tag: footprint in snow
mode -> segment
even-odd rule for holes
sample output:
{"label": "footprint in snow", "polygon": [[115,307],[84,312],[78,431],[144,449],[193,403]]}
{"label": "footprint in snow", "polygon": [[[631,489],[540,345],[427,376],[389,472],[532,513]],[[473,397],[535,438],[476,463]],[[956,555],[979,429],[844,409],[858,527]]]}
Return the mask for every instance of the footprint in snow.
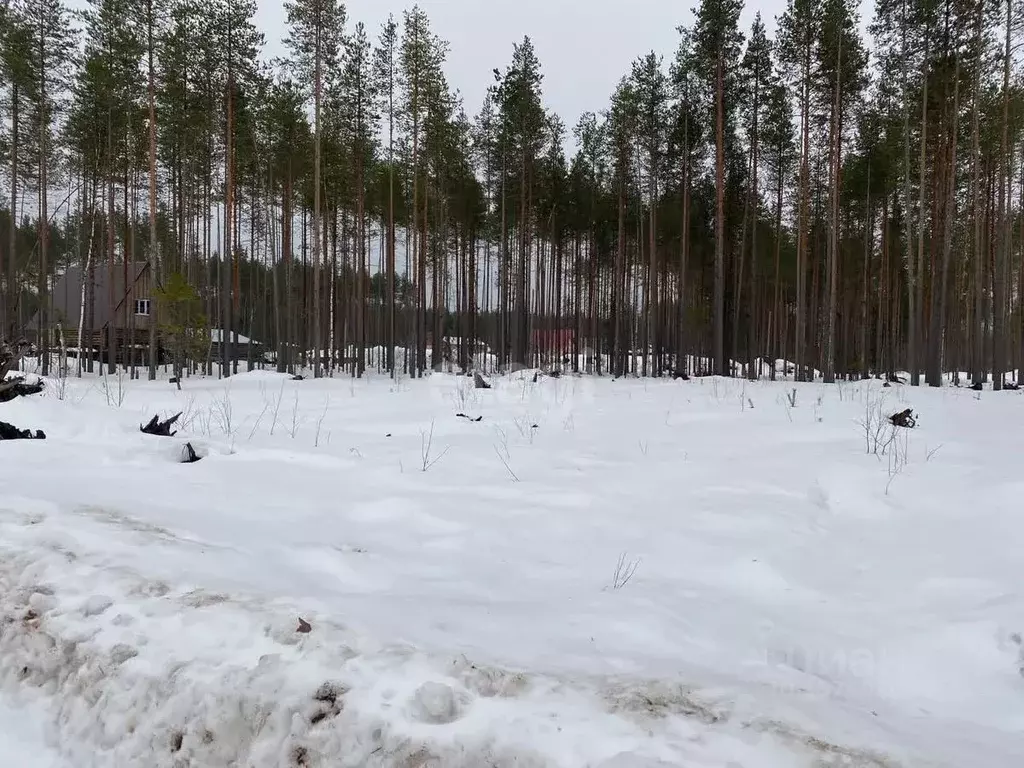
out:
{"label": "footprint in snow", "polygon": [[409,707],[412,718],[420,722],[431,724],[448,724],[456,721],[461,717],[463,709],[468,702],[468,697],[464,694],[458,694],[451,686],[437,682],[427,682],[420,686],[413,696]]}
{"label": "footprint in snow", "polygon": [[120,665],[137,656],[139,652],[134,648],[125,644],[117,644],[110,650],[110,661],[115,665]]}
{"label": "footprint in snow", "polygon": [[[658,759],[644,757],[631,753],[620,753],[605,761],[598,764],[597,768],[671,768],[672,764],[663,761]],[[738,764],[729,761],[726,768],[739,768]]]}
{"label": "footprint in snow", "polygon": [[80,610],[84,617],[92,617],[101,615],[113,605],[113,600],[105,595],[93,595],[84,602]]}

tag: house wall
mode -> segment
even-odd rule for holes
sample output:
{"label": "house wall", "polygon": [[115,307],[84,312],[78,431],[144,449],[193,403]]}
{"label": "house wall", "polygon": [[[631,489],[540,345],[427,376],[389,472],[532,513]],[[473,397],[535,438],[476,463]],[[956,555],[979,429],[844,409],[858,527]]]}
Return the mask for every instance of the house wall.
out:
{"label": "house wall", "polygon": [[[108,326],[112,329],[127,332],[148,331],[153,309],[152,283],[149,271],[144,263],[136,262],[128,264],[116,263],[111,274],[106,264],[98,264],[94,270],[93,309],[93,330],[97,332]],[[77,331],[81,314],[82,282],[89,277],[78,267],[72,267],[59,277],[49,293],[50,309],[47,315],[47,326],[52,330],[59,322],[65,329]],[[137,300],[149,300],[149,315],[135,313]],[[32,332],[39,326],[40,319],[37,313],[28,323],[26,330]]]}

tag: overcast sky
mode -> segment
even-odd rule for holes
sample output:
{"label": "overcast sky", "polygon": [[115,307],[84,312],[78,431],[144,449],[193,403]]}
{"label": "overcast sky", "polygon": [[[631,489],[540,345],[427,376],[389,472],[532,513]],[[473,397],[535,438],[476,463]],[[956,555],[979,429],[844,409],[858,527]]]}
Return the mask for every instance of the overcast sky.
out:
{"label": "overcast sky", "polygon": [[[468,114],[477,113],[496,67],[503,71],[511,59],[513,44],[528,34],[533,41],[544,73],[543,89],[545,105],[561,115],[570,131],[581,113],[604,109],[616,84],[637,57],[652,50],[664,55],[668,64],[679,40],[676,27],[693,23],[690,9],[699,0],[419,0],[420,7],[429,15],[434,32],[451,44],[446,70],[451,86],[461,91]],[[403,9],[412,5],[384,0],[346,0],[350,27],[362,20],[373,41],[390,12],[400,19]],[[259,23],[267,38],[269,57],[281,55],[285,15],[282,0],[259,0]],[[746,5],[741,24],[746,34],[758,10],[773,35],[776,17],[784,8],[787,0],[763,0]],[[861,0],[862,27],[868,23],[873,0]]]}

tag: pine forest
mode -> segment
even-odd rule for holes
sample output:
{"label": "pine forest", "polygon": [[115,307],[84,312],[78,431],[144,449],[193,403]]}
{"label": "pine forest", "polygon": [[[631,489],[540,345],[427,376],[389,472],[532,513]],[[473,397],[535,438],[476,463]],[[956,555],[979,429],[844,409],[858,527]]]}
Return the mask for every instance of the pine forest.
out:
{"label": "pine forest", "polygon": [[[395,15],[379,29],[367,29],[337,0],[285,0],[284,57],[271,59],[255,20],[256,0],[91,0],[83,11],[60,0],[4,0],[0,5],[0,314],[5,338],[29,337],[39,347],[44,376],[62,348],[81,349],[71,372],[126,369],[153,378],[169,352],[179,370],[228,375],[260,365],[326,377],[374,372],[416,377],[441,364],[459,370],[543,366],[616,376],[721,375],[805,380],[909,376],[911,384],[1019,382],[1024,361],[1024,70],[1019,63],[1024,5],[1018,0],[877,0],[865,26],[856,0],[790,0],[769,34],[760,15],[746,28],[741,0],[699,0],[674,52],[640,54],[604,102],[570,126],[544,104],[544,68],[529,37],[499,55],[484,103],[466,104],[445,75],[449,46],[418,6]],[[113,318],[134,313],[121,294],[132,265],[148,275],[156,320],[128,334],[108,333]],[[85,276],[70,311],[57,312],[53,294],[69,269]]]}

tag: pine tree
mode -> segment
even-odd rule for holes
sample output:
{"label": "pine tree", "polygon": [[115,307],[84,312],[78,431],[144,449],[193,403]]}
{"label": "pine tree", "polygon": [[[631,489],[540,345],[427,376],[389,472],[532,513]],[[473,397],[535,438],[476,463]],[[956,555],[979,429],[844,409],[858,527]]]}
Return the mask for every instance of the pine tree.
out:
{"label": "pine tree", "polygon": [[1013,37],[1019,25],[1019,9],[1013,0],[1000,0],[1004,14],[1001,99],[1002,104],[1001,131],[996,179],[999,186],[996,220],[995,224],[997,228],[993,278],[992,313],[992,370],[994,390],[999,391],[1003,389],[1006,366],[1007,286],[1012,238],[1011,196],[1012,192],[1013,162],[1010,132],[1010,83],[1013,49]]}
{"label": "pine tree", "polygon": [[18,220],[19,183],[27,176],[28,167],[20,165],[21,156],[25,154],[25,134],[28,133],[26,104],[33,85],[31,54],[32,48],[32,34],[22,3],[9,2],[4,5],[3,23],[0,27],[0,85],[7,88],[10,134],[6,143],[9,170],[9,237],[6,264],[0,259],[0,338],[9,333],[13,336],[15,327],[19,324],[21,290],[18,275],[17,226]]}
{"label": "pine tree", "polygon": [[699,64],[696,58],[692,30],[680,27],[680,41],[672,66],[671,74],[676,100],[674,144],[679,187],[680,209],[680,251],[677,287],[677,318],[676,371],[684,375],[689,371],[688,319],[691,314],[687,293],[693,234],[692,193],[695,169],[699,167],[704,139],[700,118],[700,98],[697,68]]}
{"label": "pine tree", "polygon": [[[658,250],[657,236],[658,228],[657,214],[661,192],[661,180],[667,147],[668,81],[663,71],[661,58],[652,52],[633,63],[632,72],[633,87],[637,101],[638,135],[644,156],[644,169],[648,214],[648,260],[645,286],[646,320],[644,349],[651,348],[660,358],[661,346],[658,311],[660,300]],[[660,375],[660,364],[654,366],[654,376]],[[643,365],[645,375],[647,368],[647,356],[645,355]]]}
{"label": "pine tree", "polygon": [[239,260],[235,222],[236,216],[237,105],[243,86],[255,76],[257,54],[262,44],[262,35],[257,32],[253,21],[256,11],[255,0],[232,0],[221,6],[217,6],[216,24],[223,60],[218,79],[223,82],[225,127],[224,144],[225,148],[224,237],[221,262],[221,316],[220,331],[221,370],[223,377],[237,372],[238,360],[234,350],[238,332],[237,323]]}
{"label": "pine tree", "polygon": [[786,11],[778,19],[778,37],[779,59],[786,77],[796,94],[800,108],[801,145],[798,195],[797,234],[795,340],[793,357],[797,380],[804,380],[806,373],[806,343],[808,338],[806,277],[810,231],[810,150],[812,89],[817,75],[814,57],[815,43],[820,22],[818,5],[812,0],[789,0]]}
{"label": "pine tree", "polygon": [[[97,217],[102,209],[105,232],[97,235],[97,243],[87,258],[87,276],[79,324],[80,332],[101,332],[101,344],[105,348],[108,370],[114,372],[120,344],[126,342],[114,327],[128,328],[128,307],[122,296],[116,295],[113,280],[107,280],[107,296],[95,297],[94,267],[98,256],[105,250],[108,274],[114,274],[117,249],[118,204],[120,199],[125,227],[121,234],[123,283],[127,283],[129,255],[129,206],[131,169],[137,160],[128,140],[139,131],[144,86],[140,78],[139,65],[144,53],[143,34],[139,26],[139,7],[131,0],[94,0],[85,14],[86,29],[85,60],[76,84],[81,94],[76,100],[73,115],[80,121],[79,130],[91,135],[94,143],[89,154],[95,154],[95,166],[88,170],[96,176],[96,185],[102,184],[102,202],[97,210],[91,195],[90,206]],[[94,328],[94,305],[102,300],[106,301],[111,319],[118,313],[117,323],[110,321],[102,328]]]}
{"label": "pine tree", "polygon": [[[412,252],[410,257],[416,294],[416,302],[413,337],[416,343],[412,366],[417,376],[422,376],[426,366],[426,274],[428,225],[424,211],[428,202],[422,158],[423,128],[431,102],[432,95],[441,92],[437,85],[441,75],[441,67],[447,53],[447,45],[431,32],[428,17],[417,5],[404,14],[403,33],[400,46],[400,81],[404,92],[402,112],[411,146],[411,238]],[[440,339],[434,339],[435,358],[440,346]]]}
{"label": "pine tree", "polygon": [[340,103],[340,127],[349,145],[353,178],[352,183],[355,193],[355,273],[357,277],[358,302],[361,309],[358,319],[358,352],[355,374],[362,377],[365,367],[368,322],[364,312],[367,306],[369,266],[367,248],[366,221],[367,168],[371,168],[376,148],[376,137],[379,127],[378,96],[372,70],[372,51],[364,26],[360,22],[347,40],[338,86]]}
{"label": "pine tree", "polygon": [[[746,212],[736,273],[732,348],[734,357],[738,353],[741,322],[741,307],[746,306],[751,317],[747,320],[748,337],[747,344],[748,374],[756,379],[757,373],[752,358],[756,343],[754,339],[757,271],[759,255],[757,239],[761,200],[759,182],[759,171],[761,160],[761,125],[766,91],[771,87],[774,72],[771,57],[771,47],[759,12],[755,17],[741,67],[742,89],[741,102],[744,118],[744,127],[749,146],[749,180],[744,206]],[[746,265],[745,243],[748,219],[750,234],[750,265]],[[750,284],[746,303],[743,302],[745,272],[749,268]]]}
{"label": "pine tree", "polygon": [[[495,337],[499,340],[503,338],[502,314],[500,310],[500,300],[497,305],[492,300],[492,288],[501,288],[501,282],[492,270],[493,243],[501,236],[496,214],[496,201],[495,184],[497,172],[497,159],[500,149],[496,108],[496,88],[492,85],[488,89],[479,112],[475,118],[472,135],[473,157],[478,175],[482,178],[482,210],[479,234],[484,242],[484,271],[482,307],[489,315],[496,309],[496,322],[493,328]],[[470,336],[469,343],[476,345],[478,328],[474,323],[473,332]],[[498,354],[505,352],[498,343]]]}
{"label": "pine tree", "polygon": [[[160,286],[158,253],[157,206],[157,155],[156,70],[156,51],[157,41],[161,33],[160,28],[163,8],[158,7],[154,0],[143,0],[143,25],[146,36],[147,101],[149,186],[148,195],[149,217],[149,251],[148,268],[151,280],[155,285]],[[149,380],[156,380],[158,356],[157,341],[157,323],[154,321],[149,323]]]}
{"label": "pine tree", "polygon": [[858,20],[849,0],[825,0],[822,12],[822,22],[819,28],[820,39],[817,47],[818,69],[824,99],[827,93],[831,102],[828,125],[829,141],[830,214],[828,227],[827,272],[828,305],[825,324],[824,375],[826,383],[834,382],[836,374],[836,322],[839,287],[841,182],[842,152],[847,116],[860,97],[865,80],[866,57],[857,28]]}
{"label": "pine tree", "polygon": [[765,111],[760,133],[764,154],[774,193],[774,257],[774,295],[769,323],[773,364],[770,369],[770,376],[774,380],[776,373],[775,360],[783,359],[788,325],[788,314],[783,287],[782,262],[782,247],[786,234],[783,230],[783,211],[785,190],[796,158],[796,152],[794,138],[795,130],[789,93],[784,83],[779,80],[769,84],[765,98]]}
{"label": "pine tree", "polygon": [[[48,295],[49,265],[48,261],[49,217],[48,194],[51,181],[55,175],[54,161],[57,154],[52,147],[57,121],[64,106],[65,93],[70,85],[71,69],[74,59],[75,38],[68,11],[59,0],[25,0],[25,21],[31,32],[30,58],[32,74],[32,86],[28,94],[31,123],[37,140],[38,164],[37,182],[39,205],[39,278],[38,289],[41,329],[48,329]],[[41,334],[42,374],[48,376],[50,359],[49,334],[45,332]]]}
{"label": "pine tree", "polygon": [[374,88],[381,98],[387,117],[388,142],[386,163],[387,171],[387,204],[386,279],[387,283],[386,318],[386,366],[392,378],[396,377],[395,347],[397,342],[395,296],[396,274],[395,172],[395,134],[397,117],[398,59],[398,26],[392,15],[382,27],[378,45],[373,54],[373,74]]}
{"label": "pine tree", "polygon": [[285,42],[292,53],[292,68],[298,80],[311,90],[313,98],[314,132],[312,241],[313,247],[313,299],[312,336],[314,360],[314,378],[322,377],[323,348],[321,336],[320,295],[322,237],[321,208],[321,155],[322,121],[321,108],[325,82],[325,72],[337,66],[345,21],[344,7],[335,0],[295,0],[285,3],[289,30]]}
{"label": "pine tree", "polygon": [[512,217],[516,238],[516,251],[511,256],[506,252],[505,257],[514,281],[510,294],[514,299],[514,320],[511,324],[511,362],[516,365],[527,365],[530,351],[529,279],[533,253],[533,187],[536,162],[545,138],[546,118],[541,102],[541,85],[543,77],[532,42],[528,37],[514,47],[512,61],[501,80],[498,97],[505,171],[506,190],[518,192],[518,203]]}
{"label": "pine tree", "polygon": [[628,188],[632,171],[633,145],[638,120],[636,94],[631,82],[624,77],[612,97],[608,116],[609,144],[614,172],[617,209],[615,257],[612,278],[611,303],[612,332],[611,361],[613,376],[622,377],[627,371],[627,312],[628,302],[626,253],[627,243],[626,225]]}
{"label": "pine tree", "polygon": [[271,86],[265,114],[270,184],[274,193],[280,199],[280,254],[275,270],[275,323],[278,342],[277,363],[279,372],[295,372],[294,348],[298,339],[296,326],[295,295],[294,239],[295,203],[299,181],[308,173],[312,133],[304,109],[304,94],[290,80],[279,80]]}
{"label": "pine tree", "polygon": [[706,102],[714,120],[716,157],[715,162],[715,253],[713,313],[713,352],[716,374],[727,375],[730,371],[725,345],[725,254],[726,146],[733,128],[732,117],[736,106],[737,76],[742,36],[737,27],[742,6],[742,0],[703,0],[697,10],[694,33],[695,55],[702,64],[706,77],[704,85]]}

